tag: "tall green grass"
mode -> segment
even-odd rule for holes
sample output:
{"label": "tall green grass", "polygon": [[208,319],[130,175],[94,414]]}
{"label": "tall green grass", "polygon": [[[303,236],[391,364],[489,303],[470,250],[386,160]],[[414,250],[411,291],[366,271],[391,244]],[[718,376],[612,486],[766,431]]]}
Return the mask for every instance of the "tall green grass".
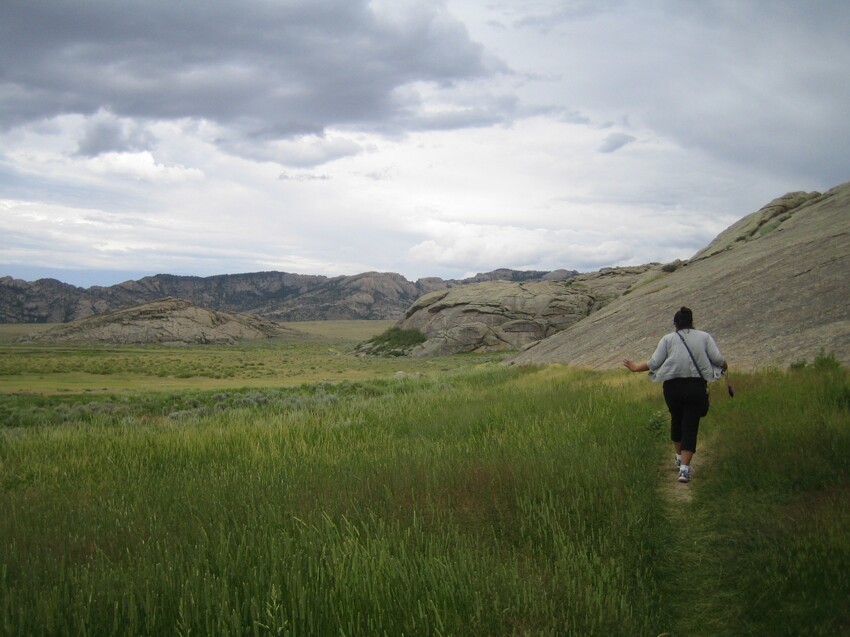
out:
{"label": "tall green grass", "polygon": [[700,453],[707,459],[688,488],[691,500],[671,500],[665,486],[674,483],[659,388],[626,373],[594,373],[559,367],[536,369],[485,365],[442,375],[304,387],[298,392],[196,395],[197,407],[171,416],[143,399],[127,413],[105,410],[82,418],[51,421],[45,405],[40,424],[0,428],[0,635],[838,635],[848,633],[850,469],[850,387],[847,371],[830,365],[738,376],[734,400],[715,393],[711,413],[702,426]]}
{"label": "tall green grass", "polygon": [[681,519],[678,572],[672,579],[671,600],[680,595],[675,589],[687,591],[694,604],[678,619],[686,634],[727,635],[822,636],[850,635],[850,415],[850,375],[829,357],[822,357],[812,366],[787,372],[771,371],[743,377],[736,381],[736,398],[720,402],[707,429],[711,463],[702,471],[693,505]]}
{"label": "tall green grass", "polygon": [[648,634],[660,623],[655,575],[664,524],[653,470],[660,442],[644,425],[652,406],[631,405],[623,395],[578,374],[496,368],[439,380],[394,380],[392,391],[361,391],[295,410],[263,405],[185,420],[128,426],[104,418],[88,424],[6,430],[2,450],[2,569],[0,573],[0,625],[5,634],[54,635],[222,634],[357,635]]}

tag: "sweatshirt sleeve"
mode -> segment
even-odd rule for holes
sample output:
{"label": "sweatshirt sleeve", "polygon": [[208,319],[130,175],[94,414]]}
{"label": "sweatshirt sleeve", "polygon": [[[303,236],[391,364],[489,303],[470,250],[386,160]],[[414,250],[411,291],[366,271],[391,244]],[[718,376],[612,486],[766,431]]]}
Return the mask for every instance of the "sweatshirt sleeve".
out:
{"label": "sweatshirt sleeve", "polygon": [[722,355],[714,339],[709,334],[706,343],[706,354],[708,357],[712,367],[712,381],[717,379],[723,374],[723,367],[725,364],[725,359]]}
{"label": "sweatshirt sleeve", "polygon": [[648,365],[650,372],[656,372],[668,357],[668,345],[666,337],[662,337],[654,353],[648,362]]}
{"label": "sweatshirt sleeve", "polygon": [[708,334],[706,345],[706,353],[713,366],[717,367],[721,367],[724,365],[725,361],[714,339]]}

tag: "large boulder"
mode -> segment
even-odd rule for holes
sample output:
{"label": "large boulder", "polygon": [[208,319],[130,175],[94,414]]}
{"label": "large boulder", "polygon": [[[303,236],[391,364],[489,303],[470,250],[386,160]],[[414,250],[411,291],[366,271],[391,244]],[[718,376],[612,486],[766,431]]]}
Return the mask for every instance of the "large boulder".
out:
{"label": "large boulder", "polygon": [[524,282],[494,281],[465,285],[437,291],[422,296],[408,310],[405,317],[396,325],[402,329],[420,330],[428,340],[411,351],[412,355],[443,355],[456,353],[519,349],[552,335],[579,321],[619,296],[649,274],[661,268],[658,264],[629,268],[610,268],[591,274],[572,276],[565,280],[548,280]]}

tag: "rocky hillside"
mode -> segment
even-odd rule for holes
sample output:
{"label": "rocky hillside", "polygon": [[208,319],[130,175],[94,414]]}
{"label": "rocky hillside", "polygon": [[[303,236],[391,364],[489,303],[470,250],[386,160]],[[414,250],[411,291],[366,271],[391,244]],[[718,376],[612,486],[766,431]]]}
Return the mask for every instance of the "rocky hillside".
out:
{"label": "rocky hillside", "polygon": [[232,344],[242,341],[286,336],[302,337],[307,335],[267,319],[252,315],[217,312],[193,306],[190,302],[181,299],[167,298],[137,306],[80,319],[30,336],[25,340],[58,343],[99,343],[132,344],[152,343],[167,344]]}
{"label": "rocky hillside", "polygon": [[50,278],[29,282],[8,277],[0,278],[0,323],[60,323],[136,305],[166,297],[183,298],[197,306],[219,311],[254,314],[280,321],[346,319],[399,319],[418,297],[436,290],[445,290],[458,285],[501,279],[512,281],[542,280],[547,277],[562,278],[574,273],[564,271],[550,272],[499,270],[463,280],[445,280],[438,278],[424,278],[412,283],[399,274],[370,272],[351,276],[332,277],[267,272],[201,277],[158,275],[107,287],[79,288]]}
{"label": "rocky hillside", "polygon": [[820,353],[834,354],[844,365],[850,365],[850,182],[823,193],[794,192],[779,198],[728,228],[689,261],[676,268],[663,268],[628,289],[627,293],[559,333],[534,344],[513,359],[515,364],[565,363],[596,368],[618,367],[624,357],[647,361],[662,335],[671,330],[673,313],[683,304],[694,309],[696,326],[713,334],[733,369],[772,366],[786,368],[795,361],[812,360]]}
{"label": "rocky hillside", "polygon": [[595,273],[574,276],[561,280],[530,281],[526,282],[496,281],[459,286],[426,294],[412,305],[398,325],[402,329],[416,329],[424,333],[428,340],[410,352],[414,355],[444,355],[462,352],[518,349],[550,336],[583,319],[620,296],[630,288],[660,270],[659,264],[629,268],[607,268]]}

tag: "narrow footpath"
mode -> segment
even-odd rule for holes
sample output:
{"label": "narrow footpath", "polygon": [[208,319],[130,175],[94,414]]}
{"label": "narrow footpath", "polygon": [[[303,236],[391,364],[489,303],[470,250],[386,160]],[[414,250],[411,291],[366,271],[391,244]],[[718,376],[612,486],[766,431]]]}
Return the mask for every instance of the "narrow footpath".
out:
{"label": "narrow footpath", "polygon": [[672,451],[658,471],[663,475],[661,486],[664,497],[672,504],[691,501],[693,497],[693,488],[701,476],[701,469],[706,463],[710,454],[704,441],[700,440],[698,452],[694,454],[691,465],[692,472],[691,483],[681,483],[677,481],[678,472],[674,465]]}
{"label": "narrow footpath", "polygon": [[711,618],[714,614],[712,584],[704,579],[711,573],[712,556],[706,553],[708,544],[704,542],[706,529],[694,502],[704,471],[711,471],[711,435],[702,435],[697,453],[693,456],[691,481],[687,483],[678,483],[672,450],[658,470],[660,492],[667,505],[666,509],[673,535],[670,539],[669,553],[665,561],[669,574],[666,579],[667,587],[662,593],[662,605],[666,607],[671,624],[659,632],[659,637],[713,637]]}

